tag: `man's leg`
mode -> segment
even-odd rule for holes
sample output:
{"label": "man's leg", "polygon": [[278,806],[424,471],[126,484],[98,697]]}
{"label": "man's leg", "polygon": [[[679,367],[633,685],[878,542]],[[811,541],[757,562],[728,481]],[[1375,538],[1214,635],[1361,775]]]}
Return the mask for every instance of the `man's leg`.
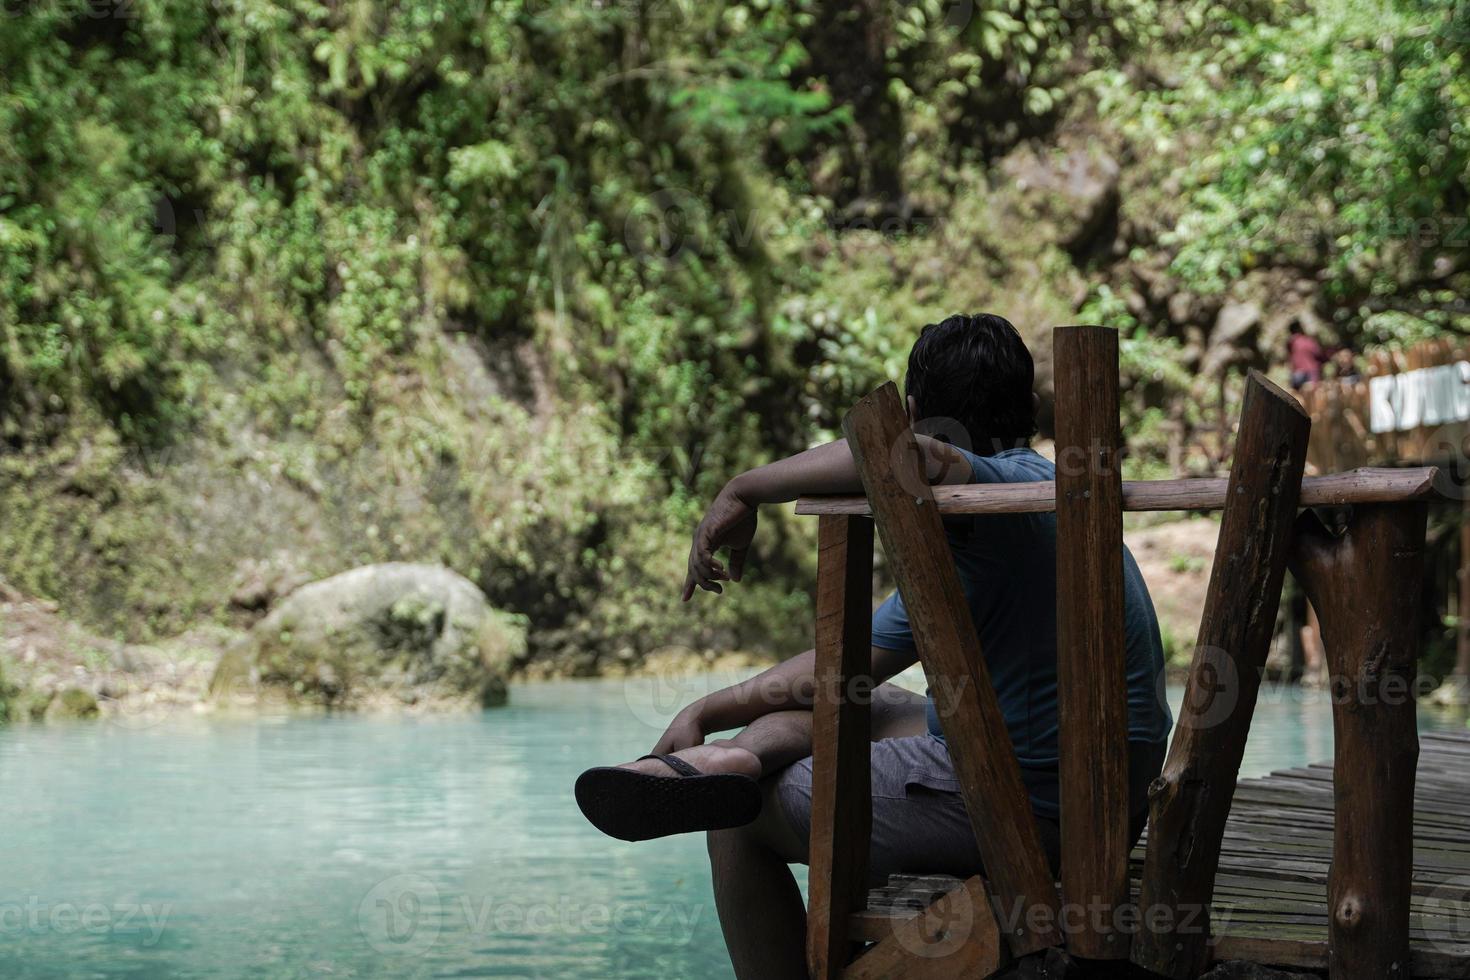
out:
{"label": "man's leg", "polygon": [[[775,791],[777,775],[793,763],[810,756],[812,747],[812,715],[810,710],[786,710],[763,715],[733,737],[683,749],[673,754],[706,774],[739,773],[762,779],[763,805],[757,821],[742,827],[708,833],[717,909],[736,974],[740,978],[805,977],[805,910],[789,864],[807,861],[807,841],[790,826]],[[874,741],[924,733],[926,698],[886,682],[874,690],[871,728]],[[661,760],[647,759],[625,764],[626,768],[672,778],[676,775]]]}
{"label": "man's leg", "polygon": [[[805,909],[789,864],[807,862],[807,841],[789,825],[776,791],[776,773],[811,754],[811,712],[785,711],[763,716],[729,741],[732,748],[755,755],[768,777],[762,781],[764,804],[758,820],[741,828],[709,832],[708,842],[717,908],[732,963],[738,978],[805,978]],[[925,698],[886,683],[875,691],[872,722],[873,740],[919,734],[925,730]]]}
{"label": "man's leg", "polygon": [[[739,773],[760,779],[812,754],[811,710],[801,709],[773,712],[757,719],[735,736],[680,750],[674,754],[706,774]],[[927,699],[923,696],[890,683],[884,683],[875,688],[871,708],[871,738],[875,740],[921,734],[926,730],[925,714]],[[653,775],[674,776],[669,767],[658,759],[643,759],[623,766]]]}
{"label": "man's leg", "polygon": [[[762,779],[763,807],[756,822],[739,828],[710,832],[707,837],[716,905],[732,964],[737,978],[805,978],[805,908],[789,863],[806,861],[806,845],[787,824],[773,778]],[[811,712],[789,711],[763,716],[733,739],[771,765],[765,771],[774,773],[811,753]]]}

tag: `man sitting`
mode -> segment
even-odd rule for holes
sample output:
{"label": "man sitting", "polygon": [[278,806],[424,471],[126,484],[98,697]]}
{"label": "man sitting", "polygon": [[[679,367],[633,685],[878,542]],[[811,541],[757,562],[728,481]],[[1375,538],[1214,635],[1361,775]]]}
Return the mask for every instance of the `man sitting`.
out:
{"label": "man sitting", "polygon": [[[575,791],[588,820],[612,836],[632,841],[696,830],[707,831],[717,907],[735,973],[742,978],[805,977],[804,908],[788,863],[806,861],[812,795],[811,744],[814,651],[809,650],[744,682],[709,695],[683,709],[644,759],[583,773]],[[1053,871],[1059,864],[1055,516],[1047,513],[946,517],[946,534]],[[908,410],[924,454],[931,484],[1054,481],[1056,468],[1028,444],[1036,431],[1032,357],[1015,328],[999,315],[953,316],[924,328],[911,351],[905,380]],[[872,838],[870,872],[878,879],[897,872],[968,876],[982,873],[981,859],[932,700],[882,682],[872,702]],[[719,493],[694,535],[682,597],[741,579],[760,504],[792,501],[801,495],[861,493],[861,483],[846,441],[838,441],[738,475]],[[1147,818],[1146,787],[1160,772],[1172,716],[1163,697],[1163,652],[1151,599],[1133,556],[1124,549],[1124,573],[1132,833],[1135,841]],[[895,592],[873,613],[873,680],[885,682],[917,659],[903,600]],[[731,738],[705,742],[710,733],[742,729]],[[728,548],[728,565],[714,556]]]}

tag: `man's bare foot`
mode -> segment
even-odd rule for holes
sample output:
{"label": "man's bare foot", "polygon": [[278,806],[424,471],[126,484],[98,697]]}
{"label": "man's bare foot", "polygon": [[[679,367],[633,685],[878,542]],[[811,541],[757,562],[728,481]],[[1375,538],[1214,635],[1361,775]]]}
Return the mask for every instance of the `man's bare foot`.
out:
{"label": "man's bare foot", "polygon": [[[763,773],[759,758],[753,753],[726,740],[712,742],[687,748],[672,754],[707,775],[728,774],[745,775],[758,780]],[[624,764],[620,767],[655,776],[674,777],[678,775],[665,763],[657,759],[643,759]]]}

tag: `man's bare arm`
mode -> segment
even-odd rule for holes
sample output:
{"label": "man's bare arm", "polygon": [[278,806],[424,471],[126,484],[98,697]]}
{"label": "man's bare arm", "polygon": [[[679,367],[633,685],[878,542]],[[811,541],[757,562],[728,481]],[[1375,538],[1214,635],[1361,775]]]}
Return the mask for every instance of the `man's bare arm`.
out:
{"label": "man's bare arm", "polygon": [[[692,703],[681,710],[654,748],[655,753],[673,752],[702,742],[711,733],[744,727],[763,715],[776,711],[811,708],[814,696],[815,650],[807,650],[745,681],[714,692]],[[872,651],[873,684],[881,683],[915,662],[917,655],[874,647]]]}
{"label": "man's bare arm", "polygon": [[[722,581],[741,581],[745,557],[755,531],[759,504],[788,502],[804,495],[855,493],[863,489],[847,440],[839,440],[740,474],[722,489],[695,533],[682,597],[688,601],[696,587],[719,594]],[[808,650],[746,681],[710,694],[682,710],[656,746],[655,752],[671,752],[700,742],[711,732],[735,729],[771,712],[812,706],[814,651]],[[934,484],[969,482],[973,474],[964,456],[948,444],[920,435],[918,439],[929,481]],[[873,674],[875,683],[884,681],[913,663],[916,656],[874,647]],[[722,548],[729,548],[729,570],[713,555]]]}
{"label": "man's bare arm", "polygon": [[[721,581],[741,581],[745,559],[757,525],[757,509],[761,504],[789,502],[803,495],[858,493],[863,489],[847,440],[839,440],[737,475],[718,494],[694,534],[682,596],[687,602],[697,588],[716,593],[722,592]],[[917,437],[930,484],[968,483],[973,474],[963,454],[948,444],[922,435]],[[729,548],[729,569],[714,556],[721,548]]]}
{"label": "man's bare arm", "polygon": [[[804,495],[858,493],[863,489],[847,439],[841,439],[743,473],[731,481],[739,494],[750,504],[790,502]],[[968,482],[972,474],[963,454],[948,444],[920,434],[917,438],[924,457],[929,483],[936,484]]]}

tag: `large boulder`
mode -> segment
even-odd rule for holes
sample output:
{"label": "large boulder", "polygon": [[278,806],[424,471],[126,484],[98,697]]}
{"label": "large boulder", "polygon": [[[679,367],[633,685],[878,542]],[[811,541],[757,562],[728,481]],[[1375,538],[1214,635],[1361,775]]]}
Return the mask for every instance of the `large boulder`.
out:
{"label": "large boulder", "polygon": [[254,626],[247,639],[223,657],[210,686],[215,700],[249,700],[259,696],[337,708],[407,705],[491,705],[505,701],[507,670],[525,650],[525,631],[518,618],[493,609],[476,585],[448,568],[428,564],[390,563],[365,566],[295,589]]}
{"label": "large boulder", "polygon": [[1096,140],[1082,143],[1072,139],[1056,152],[1042,152],[1024,143],[1001,161],[1000,169],[1020,194],[1023,202],[1017,217],[1044,227],[1045,237],[1074,254],[1084,252],[1099,244],[1112,244],[1111,232],[1120,204],[1120,165]]}

